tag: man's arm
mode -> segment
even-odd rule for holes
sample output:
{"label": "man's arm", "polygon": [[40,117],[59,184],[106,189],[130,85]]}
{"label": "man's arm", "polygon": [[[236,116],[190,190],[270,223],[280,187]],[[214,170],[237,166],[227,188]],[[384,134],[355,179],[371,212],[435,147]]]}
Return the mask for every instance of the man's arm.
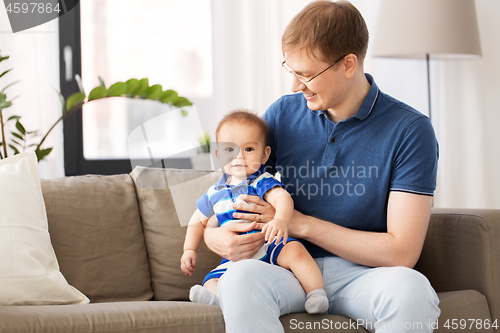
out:
{"label": "man's arm", "polygon": [[[419,258],[427,230],[432,202],[432,197],[404,192],[392,191],[389,196],[387,220],[387,233],[370,232],[354,230],[312,217],[304,215],[296,211],[289,225],[289,236],[306,240],[319,246],[332,253],[358,264],[375,267],[384,266],[402,266],[413,267]],[[237,218],[247,218],[252,219],[251,214],[239,214]],[[256,203],[261,201],[259,197],[244,200]],[[252,211],[251,207],[243,205],[237,209]]]}

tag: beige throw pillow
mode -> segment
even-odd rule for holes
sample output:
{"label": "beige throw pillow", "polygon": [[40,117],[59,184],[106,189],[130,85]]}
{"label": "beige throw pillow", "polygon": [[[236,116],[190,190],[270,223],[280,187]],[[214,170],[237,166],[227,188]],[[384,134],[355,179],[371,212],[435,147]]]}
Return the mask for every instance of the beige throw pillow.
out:
{"label": "beige throw pillow", "polygon": [[23,153],[0,161],[0,305],[33,305],[56,304],[80,304],[89,303],[88,298],[76,289],[69,285],[59,270],[58,263],[50,239],[46,212],[41,190],[37,161],[35,153]]}

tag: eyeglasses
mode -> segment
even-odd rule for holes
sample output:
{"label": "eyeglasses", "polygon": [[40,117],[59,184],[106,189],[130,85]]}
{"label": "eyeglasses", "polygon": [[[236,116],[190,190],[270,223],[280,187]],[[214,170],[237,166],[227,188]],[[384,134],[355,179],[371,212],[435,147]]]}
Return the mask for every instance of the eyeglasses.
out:
{"label": "eyeglasses", "polygon": [[286,64],[286,60],[285,59],[282,63],[282,67],[286,69],[289,73],[295,76],[300,81],[305,84],[309,83],[320,75],[326,71],[345,58],[348,54],[346,54],[341,57],[331,65],[319,73],[308,79],[307,78],[303,76],[298,74],[294,71]]}

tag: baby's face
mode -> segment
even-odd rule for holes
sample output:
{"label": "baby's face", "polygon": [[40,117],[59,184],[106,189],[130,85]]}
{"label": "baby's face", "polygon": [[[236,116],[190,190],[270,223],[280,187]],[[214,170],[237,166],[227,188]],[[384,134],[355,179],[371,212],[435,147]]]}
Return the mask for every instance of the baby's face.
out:
{"label": "baby's face", "polygon": [[270,147],[266,146],[264,142],[264,136],[260,128],[254,124],[226,123],[219,130],[216,154],[219,160],[220,165],[223,166],[225,172],[241,181],[243,181],[259,169],[262,164],[266,162],[270,152]]}

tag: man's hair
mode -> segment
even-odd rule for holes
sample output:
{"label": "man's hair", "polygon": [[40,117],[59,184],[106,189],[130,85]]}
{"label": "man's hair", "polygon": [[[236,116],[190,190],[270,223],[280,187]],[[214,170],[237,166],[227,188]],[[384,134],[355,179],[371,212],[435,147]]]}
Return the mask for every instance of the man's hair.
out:
{"label": "man's hair", "polygon": [[[355,54],[360,62],[362,63],[366,55],[368,44],[369,35],[366,23],[360,12],[348,1],[338,1],[334,2],[325,0],[318,0],[310,3],[299,12],[291,21],[286,28],[282,37],[282,48],[283,54],[294,49],[299,50],[305,48],[310,55],[321,56],[325,58],[319,60],[333,63],[340,57],[351,53]],[[316,51],[320,51],[321,55],[315,54]]]}
{"label": "man's hair", "polygon": [[225,124],[246,124],[255,125],[259,128],[262,133],[262,137],[264,140],[265,146],[269,146],[269,141],[268,126],[266,122],[257,115],[245,109],[237,109],[226,114],[221,121],[220,121],[216,130],[216,141],[219,142],[218,138],[221,127]]}

